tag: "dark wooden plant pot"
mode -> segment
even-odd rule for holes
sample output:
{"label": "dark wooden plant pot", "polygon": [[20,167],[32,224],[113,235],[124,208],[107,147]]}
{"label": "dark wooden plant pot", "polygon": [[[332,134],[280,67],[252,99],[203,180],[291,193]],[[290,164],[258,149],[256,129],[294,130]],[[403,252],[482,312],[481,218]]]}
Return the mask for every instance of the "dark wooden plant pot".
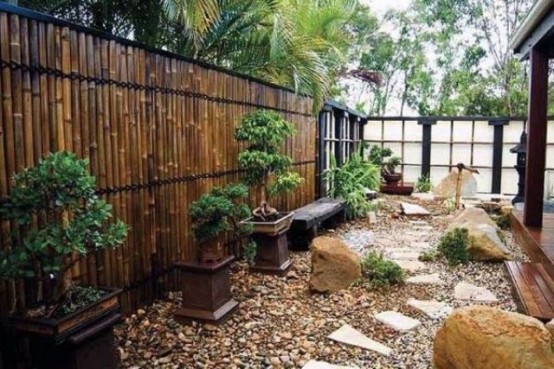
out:
{"label": "dark wooden plant pot", "polygon": [[230,284],[230,265],[234,258],[233,256],[228,256],[219,262],[210,264],[181,262],[176,263],[176,267],[181,271],[182,285],[182,306],[175,311],[174,315],[176,320],[183,324],[190,324],[194,321],[206,322],[213,324],[220,324],[226,321],[238,308],[239,303],[232,298]]}
{"label": "dark wooden plant pot", "polygon": [[120,362],[113,335],[113,326],[121,320],[118,296],[122,290],[103,288],[109,292],[99,301],[60,319],[30,318],[19,316],[12,316],[8,318],[8,326],[15,336],[29,338],[33,364],[33,368],[40,369],[114,369],[119,368]]}
{"label": "dark wooden plant pot", "polygon": [[402,173],[382,173],[382,175],[386,183],[391,186],[397,185],[402,179],[403,177]]}
{"label": "dark wooden plant pot", "polygon": [[260,273],[269,274],[283,275],[287,274],[292,264],[292,262],[289,257],[287,234],[289,226],[275,234],[257,233],[253,233],[251,237],[256,244],[256,254],[253,266],[249,267],[251,271]]}
{"label": "dark wooden plant pot", "polygon": [[198,261],[202,264],[216,263],[222,261],[225,255],[223,244],[220,240],[216,238],[202,242],[198,248]]}

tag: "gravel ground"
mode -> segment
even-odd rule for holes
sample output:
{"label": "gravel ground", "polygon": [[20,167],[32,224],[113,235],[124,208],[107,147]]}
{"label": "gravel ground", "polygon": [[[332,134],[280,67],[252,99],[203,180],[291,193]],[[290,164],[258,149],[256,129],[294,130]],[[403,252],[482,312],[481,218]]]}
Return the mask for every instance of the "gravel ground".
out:
{"label": "gravel ground", "polygon": [[[292,253],[294,265],[288,276],[283,278],[250,274],[245,263],[235,263],[232,268],[232,287],[234,298],[240,302],[240,311],[221,327],[206,325],[181,326],[173,320],[172,313],[179,302],[179,293],[170,294],[170,300],[156,303],[145,310],[140,310],[115,328],[124,368],[299,368],[311,358],[336,364],[356,366],[360,368],[431,369],[432,344],[435,333],[443,321],[432,319],[406,305],[408,298],[424,300],[432,299],[447,302],[453,307],[470,306],[470,302],[454,300],[453,287],[459,282],[464,281],[488,288],[498,297],[499,302],[490,305],[512,311],[516,309],[502,263],[471,263],[453,268],[440,261],[426,263],[428,269],[424,273],[440,273],[446,284],[439,286],[406,285],[375,289],[362,282],[344,291],[330,295],[311,294],[308,290],[310,267],[309,252]],[[427,241],[435,245],[448,223],[448,216],[444,215],[439,202],[423,202],[409,198],[410,202],[422,204],[433,214],[425,219],[433,226],[419,230],[412,220],[399,215],[399,197],[386,197],[376,224],[370,227],[367,221],[351,222],[328,234],[342,238],[352,247],[362,253],[372,250],[382,251],[392,247],[408,247],[410,243]],[[394,349],[392,356],[385,357],[373,352],[333,342],[325,337],[346,323],[372,338]],[[399,333],[376,321],[372,315],[387,310],[395,310],[421,321],[420,326],[406,333]],[[514,242],[510,232],[504,232],[507,244],[518,260],[526,257]]]}

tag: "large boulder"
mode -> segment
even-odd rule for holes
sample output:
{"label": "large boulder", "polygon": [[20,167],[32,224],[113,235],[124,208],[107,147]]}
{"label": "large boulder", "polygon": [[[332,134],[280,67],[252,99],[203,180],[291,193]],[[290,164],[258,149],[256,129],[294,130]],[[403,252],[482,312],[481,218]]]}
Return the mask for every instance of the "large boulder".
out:
{"label": "large boulder", "polygon": [[352,283],[361,278],[361,262],[359,256],[354,252],[344,243],[340,239],[322,236],[315,238],[312,242],[311,248],[312,264],[312,274],[310,280],[310,288],[315,291],[322,292],[334,292],[349,287]]}
{"label": "large boulder", "polygon": [[[454,197],[456,194],[457,179],[459,170],[455,169],[442,179],[437,186],[433,189],[434,194],[439,197]],[[477,189],[477,182],[475,178],[472,173],[464,170],[462,171],[461,186],[461,195],[465,197],[472,197],[476,195]]]}
{"label": "large boulder", "polygon": [[482,209],[473,207],[470,207],[465,209],[452,220],[449,225],[449,230],[458,227],[463,227],[468,224],[486,224],[495,227],[497,227],[496,223],[495,223],[487,213],[487,212]]}
{"label": "large boulder", "polygon": [[499,237],[498,233],[499,229],[496,224],[483,209],[475,208],[467,208],[451,221],[448,229],[451,230],[455,228],[464,228],[468,230],[469,239],[468,250],[472,259],[480,261],[499,261],[511,259],[511,255],[509,250]]}
{"label": "large boulder", "polygon": [[435,336],[433,360],[436,369],[554,369],[554,353],[552,349],[552,335],[541,322],[531,317],[516,313],[508,312],[485,306],[471,306],[455,310],[446,320]]}

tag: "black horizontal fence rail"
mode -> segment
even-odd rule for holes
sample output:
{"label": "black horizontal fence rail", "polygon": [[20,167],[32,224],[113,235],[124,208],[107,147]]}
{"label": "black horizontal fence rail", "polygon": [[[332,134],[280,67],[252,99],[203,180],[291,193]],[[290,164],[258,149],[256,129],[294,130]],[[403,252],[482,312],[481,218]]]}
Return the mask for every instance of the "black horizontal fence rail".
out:
{"label": "black horizontal fence rail", "polygon": [[214,96],[189,90],[172,88],[154,85],[149,85],[132,82],[126,82],[114,80],[115,79],[93,77],[74,72],[66,73],[59,69],[50,68],[39,65],[26,65],[12,61],[0,60],[0,69],[6,68],[13,71],[18,70],[25,72],[36,73],[61,78],[65,78],[74,81],[93,83],[98,86],[107,85],[127,89],[181,96],[217,103],[239,105],[276,111],[281,113],[312,117],[312,114],[295,111],[257,103],[226,98],[218,96]]}
{"label": "black horizontal fence rail", "polygon": [[[191,174],[177,177],[158,179],[142,183],[131,184],[117,187],[109,187],[97,189],[96,193],[100,195],[105,194],[111,194],[121,192],[134,191],[167,185],[178,183],[190,182],[197,180],[213,178],[219,178],[232,175],[245,173],[247,170],[235,169],[227,170],[205,173]],[[296,162],[292,164],[293,167],[297,167],[305,165],[315,164],[316,160],[308,160],[306,161]]]}
{"label": "black horizontal fence rail", "polygon": [[[402,170],[406,167],[421,167],[420,175],[429,176],[432,168],[445,168],[452,169],[458,164],[453,161],[453,153],[454,145],[469,145],[471,162],[467,164],[478,169],[486,169],[492,171],[491,193],[501,193],[502,173],[504,169],[513,169],[515,164],[515,154],[513,163],[507,164],[502,162],[503,156],[503,150],[506,145],[517,145],[520,141],[504,141],[504,127],[513,122],[521,122],[525,126],[527,121],[527,117],[494,117],[472,116],[429,116],[425,117],[395,116],[389,117],[364,117],[367,123],[365,127],[369,130],[379,130],[379,139],[363,139],[364,143],[380,145],[382,148],[388,144],[396,144],[401,146]],[[492,166],[475,165],[474,161],[475,155],[475,148],[479,145],[492,146],[491,154],[492,158]],[[431,164],[432,150],[433,144],[449,145],[449,157],[448,164]],[[405,144],[421,144],[421,164],[405,162]],[[475,128],[476,122],[486,122],[493,127],[493,141],[484,141],[475,136]],[[449,135],[449,140],[432,140],[433,127],[439,122],[450,122]],[[471,141],[454,141],[455,124],[471,124]],[[385,126],[389,122],[401,122],[402,135],[401,139],[385,139]],[[407,122],[416,122],[421,128],[421,140],[407,139],[405,128]],[[547,146],[554,146],[554,142],[548,142]],[[554,120],[554,117],[548,117],[549,121]],[[554,168],[544,168],[548,170],[554,170]]]}

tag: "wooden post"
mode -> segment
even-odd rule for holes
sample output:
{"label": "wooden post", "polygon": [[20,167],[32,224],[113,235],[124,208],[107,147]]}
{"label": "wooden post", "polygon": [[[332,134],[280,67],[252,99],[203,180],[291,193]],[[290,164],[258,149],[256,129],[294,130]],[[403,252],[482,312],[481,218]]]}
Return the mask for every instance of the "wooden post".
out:
{"label": "wooden post", "polygon": [[544,187],[546,152],[547,116],[548,92],[548,56],[544,53],[536,49],[532,49],[530,53],[530,86],[528,114],[529,120],[528,127],[526,172],[525,187],[524,224],[527,226],[542,227]]}
{"label": "wooden post", "polygon": [[503,147],[504,125],[510,124],[508,120],[491,120],[488,124],[494,126],[493,156],[492,180],[491,189],[491,193],[501,193],[502,166],[502,155]]}
{"label": "wooden post", "polygon": [[436,124],[436,120],[421,120],[417,123],[422,126],[422,168],[421,175],[430,176],[431,162],[431,138],[432,140],[431,133],[432,125]]}

